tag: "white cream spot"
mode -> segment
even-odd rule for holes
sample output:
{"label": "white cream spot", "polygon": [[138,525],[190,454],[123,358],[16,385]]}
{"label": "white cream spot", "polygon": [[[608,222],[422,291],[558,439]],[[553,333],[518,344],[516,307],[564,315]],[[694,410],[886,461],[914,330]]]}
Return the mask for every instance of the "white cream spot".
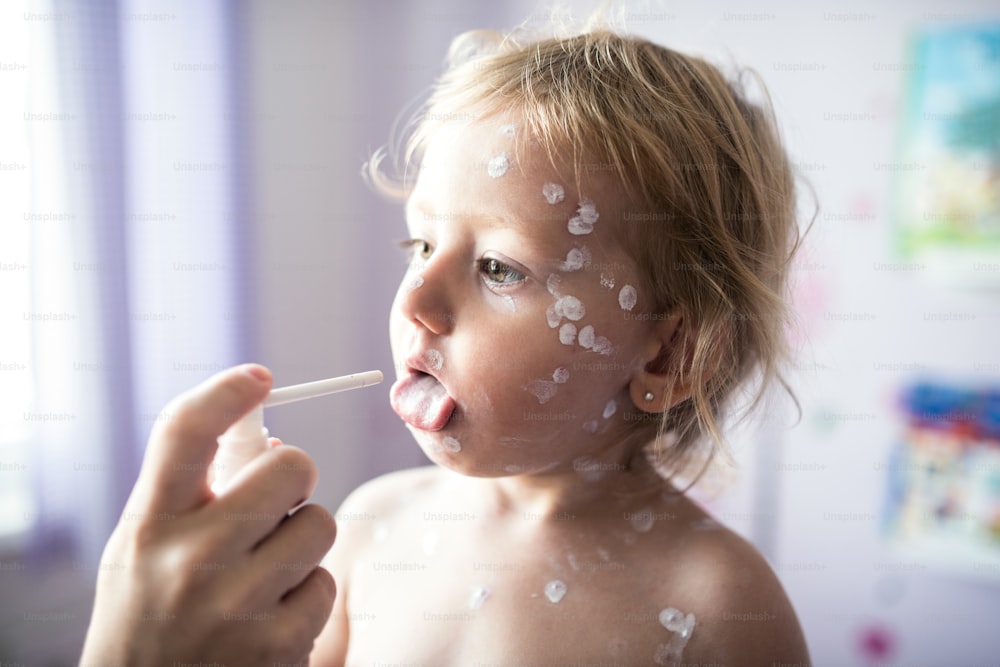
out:
{"label": "white cream spot", "polygon": [[683,650],[691,637],[695,626],[695,618],[693,613],[684,614],[675,608],[668,608],[661,611],[659,615],[659,622],[669,631],[674,633],[670,641],[666,644],[660,644],[657,648],[654,657],[655,664],[664,665],[674,664],[681,661]]}
{"label": "white cream spot", "polygon": [[509,168],[509,161],[506,152],[502,152],[491,158],[488,163],[487,168],[488,173],[491,178],[498,178],[506,174]]}
{"label": "white cream spot", "polygon": [[593,202],[589,199],[585,199],[581,201],[577,210],[577,215],[570,219],[568,223],[568,229],[571,234],[578,235],[590,234],[593,230],[593,226],[597,222],[599,215]]}
{"label": "white cream spot", "polygon": [[614,275],[608,272],[602,272],[600,279],[600,283],[602,287],[609,290],[614,288],[615,284],[615,280]]}
{"label": "white cream spot", "polygon": [[561,278],[558,274],[550,274],[546,281],[546,289],[551,295],[558,298],[560,296]]}
{"label": "white cream spot", "polygon": [[468,604],[468,608],[471,610],[477,610],[481,608],[490,595],[491,590],[488,586],[482,585],[474,587],[470,593]]}
{"label": "white cream spot", "polygon": [[599,425],[596,420],[591,420],[583,424],[583,430],[590,434],[593,434],[597,432]]}
{"label": "white cream spot", "polygon": [[615,400],[611,398],[607,403],[603,411],[602,415],[604,419],[607,419],[614,415],[617,409],[617,404]]}
{"label": "white cream spot", "polygon": [[516,130],[516,125],[511,123],[501,125],[498,129],[498,133],[505,137],[512,138],[515,136]]}
{"label": "white cream spot", "polygon": [[438,350],[432,348],[427,350],[423,355],[424,361],[430,370],[436,371],[441,369],[444,361],[443,356]]}
{"label": "white cream spot", "polygon": [[562,316],[561,310],[557,301],[556,303],[549,305],[546,311],[546,317],[549,327],[553,329],[559,327]]}
{"label": "white cream spot", "polygon": [[595,336],[594,327],[591,325],[586,325],[579,330],[578,337],[578,342],[580,346],[586,349],[591,349],[594,344]]}
{"label": "white cream spot", "polygon": [[577,335],[577,327],[573,324],[568,322],[559,327],[559,338],[561,343],[565,345],[571,345],[575,342]]}
{"label": "white cream spot", "polygon": [[579,270],[583,265],[584,260],[582,252],[577,248],[572,248],[567,254],[566,259],[562,263],[560,269],[570,272]]}
{"label": "white cream spot", "polygon": [[563,186],[555,183],[545,183],[542,188],[542,193],[546,200],[550,205],[554,205],[563,201],[565,197],[565,192]]}
{"label": "white cream spot", "polygon": [[655,518],[651,507],[645,507],[638,512],[634,512],[629,515],[629,520],[634,530],[642,533],[649,532],[654,526]]}
{"label": "white cream spot", "polygon": [[512,312],[516,312],[517,308],[516,302],[513,297],[514,296],[504,294],[502,297],[502,299],[506,307]]}
{"label": "white cream spot", "polygon": [[611,355],[613,351],[613,347],[610,341],[605,336],[596,337],[592,346],[590,349],[594,352],[604,355]]}
{"label": "white cream spot", "polygon": [[560,264],[560,269],[564,271],[571,272],[579,270],[585,266],[591,260],[591,253],[586,247],[572,248],[567,254],[566,259]]}
{"label": "white cream spot", "polygon": [[552,381],[536,379],[529,382],[524,388],[529,393],[535,396],[538,400],[540,404],[544,404],[550,400],[555,396],[557,389],[556,383]]}
{"label": "white cream spot", "polygon": [[563,367],[559,367],[553,372],[552,377],[553,381],[558,384],[563,384],[567,382],[570,376],[569,371]]}
{"label": "white cream spot", "polygon": [[565,595],[567,590],[566,584],[560,580],[553,580],[546,583],[544,591],[546,596],[549,601],[554,604],[559,603]]}
{"label": "white cream spot", "polygon": [[567,554],[567,560],[571,568],[576,571],[580,571],[580,567],[575,554],[571,552]]}
{"label": "white cream spot", "polygon": [[637,291],[633,286],[626,284],[621,289],[618,296],[618,301],[621,308],[626,311],[632,311],[637,302]]}
{"label": "white cream spot", "polygon": [[445,436],[443,439],[443,447],[448,451],[454,453],[460,452],[462,448],[461,444],[458,439],[452,436]]}
{"label": "white cream spot", "polygon": [[576,322],[586,315],[586,309],[580,300],[573,296],[564,296],[559,299],[556,304],[557,311],[568,319]]}
{"label": "white cream spot", "polygon": [[412,291],[420,287],[424,284],[424,279],[422,275],[417,274],[411,277],[406,286],[407,291]]}

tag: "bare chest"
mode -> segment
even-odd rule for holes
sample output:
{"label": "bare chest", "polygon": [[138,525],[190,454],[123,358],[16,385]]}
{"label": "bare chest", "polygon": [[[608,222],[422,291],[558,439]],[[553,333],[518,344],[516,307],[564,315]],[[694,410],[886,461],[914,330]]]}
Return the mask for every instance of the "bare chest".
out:
{"label": "bare chest", "polygon": [[514,543],[502,536],[478,530],[473,526],[429,526],[392,533],[355,563],[346,589],[350,631],[348,665],[423,666],[608,665],[651,664],[658,645],[670,637],[656,619],[663,603],[648,596],[650,570],[627,543],[610,538],[604,541],[561,539]]}

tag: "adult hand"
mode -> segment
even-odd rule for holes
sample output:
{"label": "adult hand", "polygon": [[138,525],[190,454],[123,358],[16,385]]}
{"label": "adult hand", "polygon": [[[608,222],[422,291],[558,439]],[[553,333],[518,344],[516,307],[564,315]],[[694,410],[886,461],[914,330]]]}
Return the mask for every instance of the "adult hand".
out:
{"label": "adult hand", "polygon": [[318,505],[306,505],[287,515],[310,496],[318,479],[315,465],[305,452],[290,446],[275,446],[246,465],[223,495],[216,497],[209,488],[209,472],[221,433],[265,398],[271,386],[271,374],[262,366],[246,365],[220,373],[171,402],[153,430],[138,480],[104,551],[97,581],[95,605],[80,665],[121,665],[222,664],[246,666],[306,662],[313,643],[329,617],[336,593],[331,574],[316,565],[334,543],[335,525],[332,516]]}

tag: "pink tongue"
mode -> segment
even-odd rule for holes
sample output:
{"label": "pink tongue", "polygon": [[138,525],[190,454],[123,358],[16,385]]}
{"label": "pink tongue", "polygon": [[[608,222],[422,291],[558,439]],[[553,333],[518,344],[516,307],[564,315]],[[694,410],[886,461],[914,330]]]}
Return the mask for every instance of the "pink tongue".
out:
{"label": "pink tongue", "polygon": [[393,386],[390,393],[391,405],[396,412],[407,424],[423,430],[438,431],[447,424],[455,408],[455,401],[447,393],[443,385],[434,376],[421,374],[412,374],[399,379]]}

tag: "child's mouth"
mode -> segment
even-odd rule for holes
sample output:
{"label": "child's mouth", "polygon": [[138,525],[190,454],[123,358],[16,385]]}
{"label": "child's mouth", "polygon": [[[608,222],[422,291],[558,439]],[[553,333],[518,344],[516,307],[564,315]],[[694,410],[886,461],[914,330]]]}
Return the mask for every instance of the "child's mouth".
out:
{"label": "child's mouth", "polygon": [[432,375],[411,369],[409,373],[396,381],[390,390],[390,401],[393,408],[403,421],[416,428],[429,431],[439,431],[447,425],[456,407],[455,401],[447,392],[444,386]]}

